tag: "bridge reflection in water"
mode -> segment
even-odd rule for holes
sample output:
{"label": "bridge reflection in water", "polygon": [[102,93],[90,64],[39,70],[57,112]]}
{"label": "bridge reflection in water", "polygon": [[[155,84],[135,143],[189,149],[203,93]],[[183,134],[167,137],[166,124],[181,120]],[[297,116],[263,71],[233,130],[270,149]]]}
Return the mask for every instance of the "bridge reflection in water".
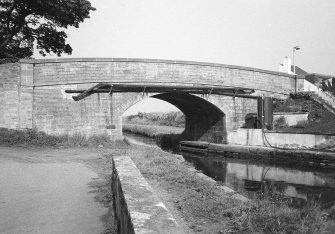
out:
{"label": "bridge reflection in water", "polygon": [[253,162],[245,160],[241,160],[206,156],[199,156],[187,153],[183,153],[184,158],[194,164],[196,168],[203,171],[203,173],[213,178],[217,181],[221,181],[235,190],[239,191],[244,190],[250,195],[250,192],[258,192],[258,194],[271,193],[277,195],[282,195],[288,198],[292,198],[293,202],[297,205],[303,204],[310,199],[320,201],[326,208],[335,203],[335,172],[326,168],[318,170],[306,168],[288,168],[284,166],[276,165],[270,165],[265,162]]}

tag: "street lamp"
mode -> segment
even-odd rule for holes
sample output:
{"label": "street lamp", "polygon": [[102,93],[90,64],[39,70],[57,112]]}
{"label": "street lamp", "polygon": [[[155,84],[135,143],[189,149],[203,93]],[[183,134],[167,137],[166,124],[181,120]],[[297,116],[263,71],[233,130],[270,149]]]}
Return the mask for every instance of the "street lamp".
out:
{"label": "street lamp", "polygon": [[295,75],[295,61],[294,57],[295,51],[302,49],[298,46],[294,46],[296,47],[293,47],[293,72]]}

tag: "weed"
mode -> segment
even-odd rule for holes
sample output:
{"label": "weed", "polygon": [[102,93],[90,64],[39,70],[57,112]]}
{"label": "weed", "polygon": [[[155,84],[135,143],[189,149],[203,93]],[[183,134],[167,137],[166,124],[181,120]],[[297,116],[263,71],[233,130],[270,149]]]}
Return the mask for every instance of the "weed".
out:
{"label": "weed", "polygon": [[284,116],[280,116],[279,118],[274,121],[274,129],[277,129],[288,128],[288,125],[285,117]]}

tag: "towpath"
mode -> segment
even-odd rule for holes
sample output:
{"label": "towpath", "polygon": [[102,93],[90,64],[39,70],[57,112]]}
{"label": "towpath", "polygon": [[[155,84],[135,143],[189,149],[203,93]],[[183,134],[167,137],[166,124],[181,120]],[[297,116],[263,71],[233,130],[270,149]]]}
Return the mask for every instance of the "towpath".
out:
{"label": "towpath", "polygon": [[87,233],[91,234],[98,233],[103,233],[109,228],[110,230],[114,228],[108,226],[111,221],[109,217],[110,211],[107,204],[103,204],[98,200],[105,195],[100,194],[102,189],[101,185],[107,185],[99,164],[105,164],[103,157],[96,151],[76,149],[58,150],[28,149],[20,148],[0,147],[0,233]]}

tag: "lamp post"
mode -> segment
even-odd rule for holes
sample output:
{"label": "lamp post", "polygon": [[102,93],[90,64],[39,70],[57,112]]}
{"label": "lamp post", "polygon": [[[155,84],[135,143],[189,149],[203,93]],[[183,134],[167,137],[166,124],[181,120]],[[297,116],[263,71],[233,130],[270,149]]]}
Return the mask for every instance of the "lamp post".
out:
{"label": "lamp post", "polygon": [[294,57],[295,51],[302,49],[298,46],[294,46],[296,47],[293,47],[293,72],[295,75],[295,59]]}

